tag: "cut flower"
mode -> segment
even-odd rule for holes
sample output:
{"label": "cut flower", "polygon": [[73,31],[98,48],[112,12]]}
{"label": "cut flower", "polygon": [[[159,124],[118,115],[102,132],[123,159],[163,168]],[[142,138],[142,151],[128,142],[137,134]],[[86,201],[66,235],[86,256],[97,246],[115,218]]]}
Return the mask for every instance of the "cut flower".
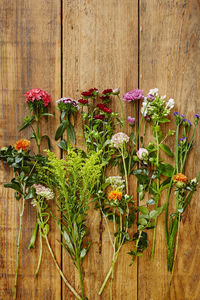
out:
{"label": "cut flower", "polygon": [[15,143],[14,148],[18,151],[21,149],[25,151],[28,150],[29,146],[30,148],[30,141],[26,139],[21,139],[19,140]]}
{"label": "cut flower", "polygon": [[45,91],[38,88],[35,88],[25,93],[26,99],[25,101],[26,103],[31,102],[42,100],[44,104],[45,108],[51,101],[51,98],[49,94]]}
{"label": "cut flower", "polygon": [[108,195],[108,199],[111,201],[112,200],[116,201],[120,201],[122,197],[122,192],[121,192],[117,190],[115,190],[111,191]]}

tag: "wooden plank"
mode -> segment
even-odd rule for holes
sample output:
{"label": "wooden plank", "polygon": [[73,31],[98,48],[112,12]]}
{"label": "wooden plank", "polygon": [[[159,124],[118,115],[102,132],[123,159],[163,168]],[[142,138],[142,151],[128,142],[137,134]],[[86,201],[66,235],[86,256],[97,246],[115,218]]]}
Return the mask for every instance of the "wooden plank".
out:
{"label": "wooden plank", "polygon": [[[69,96],[79,100],[81,92],[90,88],[95,87],[100,89],[120,87],[122,93],[129,90],[137,87],[138,73],[138,8],[137,1],[133,0],[119,1],[115,0],[89,1],[76,1],[63,1],[63,96]],[[109,299],[109,287],[108,285],[101,297],[96,296],[110,266],[112,255],[112,250],[104,223],[103,225],[102,246],[102,252],[99,254],[99,241],[101,240],[99,230],[100,222],[99,213],[91,210],[89,217],[90,237],[92,241],[92,246],[84,264],[85,270],[84,282],[87,295],[89,299]],[[126,246],[121,252],[116,270],[117,272],[117,277],[115,282],[113,299],[128,299],[132,300],[137,299],[137,265],[129,267],[130,258],[127,253],[131,246]],[[78,290],[79,286],[79,278],[66,253],[63,253],[63,260],[64,269],[71,275],[71,281]],[[63,298],[68,299],[75,299],[64,286],[63,293]],[[114,111],[120,111],[118,103],[114,103],[112,107]],[[82,145],[83,141],[82,134],[79,134],[78,145]],[[76,128],[80,131],[81,125],[79,117]],[[130,112],[130,105],[126,109]]]}
{"label": "wooden plank", "polygon": [[[1,85],[0,88],[0,120],[1,124],[0,129],[0,146],[6,146],[10,144],[14,144],[17,139],[30,136],[30,131],[26,130],[19,134],[18,129],[24,117],[27,113],[27,109],[24,100],[24,92],[35,87],[39,87],[49,92],[52,97],[51,112],[55,113],[55,99],[59,98],[61,94],[60,67],[61,63],[60,56],[60,1],[28,0],[10,1],[2,0],[0,11],[0,78]],[[44,242],[44,253],[40,272],[37,279],[34,278],[34,273],[36,269],[39,251],[39,240],[37,243],[37,250],[28,250],[28,244],[34,227],[35,217],[35,210],[30,203],[26,203],[26,209],[23,224],[18,287],[18,299],[60,299],[61,291],[60,287],[61,285],[60,278]],[[16,248],[19,220],[17,203],[13,196],[13,192],[2,187],[2,183],[10,180],[12,175],[7,168],[1,168],[0,179],[1,184],[0,211],[0,246],[1,250],[0,267],[0,300],[12,299],[14,282]],[[52,230],[49,236],[50,242],[60,263],[60,247],[56,240],[61,237],[59,233],[55,228],[55,224],[50,224]],[[43,122],[43,133],[47,132],[53,142],[56,127],[58,122],[54,120],[47,123]],[[57,151],[54,144],[54,150]]]}
{"label": "wooden plank", "polygon": [[[146,92],[151,88],[158,87],[162,95],[174,98],[176,103],[176,110],[184,114],[189,118],[192,119],[195,112],[199,111],[199,97],[198,82],[200,69],[197,63],[199,55],[198,46],[199,14],[199,2],[195,0],[193,1],[152,1],[142,0],[140,3],[140,79],[141,87]],[[199,281],[200,277],[199,265],[200,253],[198,242],[200,236],[198,228],[200,223],[199,204],[199,197],[197,192],[191,205],[184,217],[181,226],[181,230],[177,260],[174,276],[170,299],[179,299],[184,300],[195,299],[199,299],[200,291]],[[149,299],[153,300],[160,299],[165,299],[169,282],[170,275],[167,271],[166,250],[164,231],[164,214],[159,218],[158,225],[155,257],[153,262],[149,260],[151,248],[150,246],[144,257],[140,259],[139,263],[138,292],[138,299]],[[200,150],[198,142],[200,137],[198,133],[196,148],[192,153],[185,174],[192,178],[196,175],[199,170],[199,158]],[[160,203],[164,205],[164,198]]]}

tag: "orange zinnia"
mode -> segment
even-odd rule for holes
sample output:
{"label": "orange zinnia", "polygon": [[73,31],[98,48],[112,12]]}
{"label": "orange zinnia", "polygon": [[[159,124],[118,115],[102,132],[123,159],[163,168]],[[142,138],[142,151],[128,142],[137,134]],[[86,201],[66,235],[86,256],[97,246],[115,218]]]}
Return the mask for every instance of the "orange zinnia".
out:
{"label": "orange zinnia", "polygon": [[114,201],[119,200],[117,201],[121,200],[122,196],[122,192],[115,190],[113,191],[111,191],[108,195],[108,199],[111,200],[116,200]]}
{"label": "orange zinnia", "polygon": [[181,182],[185,183],[187,181],[187,177],[183,174],[181,173],[179,173],[175,175],[174,176],[173,178],[174,182]]}
{"label": "orange zinnia", "polygon": [[30,141],[25,139],[21,139],[17,141],[14,146],[17,151],[21,149],[27,151],[30,146]]}

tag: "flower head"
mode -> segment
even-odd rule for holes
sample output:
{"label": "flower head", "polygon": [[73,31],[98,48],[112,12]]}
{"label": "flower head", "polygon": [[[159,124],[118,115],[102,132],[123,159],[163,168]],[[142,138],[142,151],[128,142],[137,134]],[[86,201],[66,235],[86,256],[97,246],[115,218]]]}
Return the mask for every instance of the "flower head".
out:
{"label": "flower head", "polygon": [[107,178],[106,181],[106,182],[110,184],[114,190],[122,190],[125,186],[124,182],[126,181],[124,180],[123,180],[121,176],[111,176]]}
{"label": "flower head", "polygon": [[106,90],[102,91],[102,94],[107,95],[105,94],[110,94],[114,91],[111,89],[104,89]]}
{"label": "flower head", "polygon": [[134,89],[136,90],[132,90],[123,95],[122,100],[129,102],[135,101],[137,100],[141,100],[139,99],[143,100],[144,99],[143,92],[143,91],[139,89]]}
{"label": "flower head", "polygon": [[77,111],[79,108],[78,101],[75,100],[71,98],[66,98],[64,97],[56,101],[57,105],[58,103],[58,109],[62,111],[66,110],[67,111],[73,110]]}
{"label": "flower head", "polygon": [[102,120],[106,117],[103,115],[98,114],[100,115],[96,115],[95,114],[94,119],[99,120],[97,119]]}
{"label": "flower head", "polygon": [[116,201],[120,201],[122,197],[122,192],[121,192],[117,190],[115,190],[111,191],[108,195],[108,199],[111,201],[112,200]]}
{"label": "flower head", "polygon": [[155,89],[150,89],[148,94],[155,95],[159,94],[158,93],[158,88],[153,88]]}
{"label": "flower head", "polygon": [[93,88],[91,89],[90,89],[87,91],[82,92],[81,95],[84,97],[89,98],[94,96],[98,94],[98,89],[94,88]]}
{"label": "flower head", "polygon": [[54,198],[54,193],[51,191],[52,190],[40,184],[34,184],[33,187],[35,188],[36,194],[41,196],[42,197],[47,198],[45,199],[50,200]]}
{"label": "flower head", "polygon": [[166,101],[166,108],[171,110],[174,106],[175,102],[174,103],[174,99],[170,98],[168,101],[167,103]]}
{"label": "flower head", "polygon": [[149,101],[153,101],[155,99],[154,95],[150,94],[149,95],[148,93],[147,98]]}
{"label": "flower head", "polygon": [[82,104],[87,104],[88,102],[88,100],[86,99],[79,99],[78,102]]}
{"label": "flower head", "polygon": [[26,139],[21,139],[17,141],[14,146],[17,151],[19,151],[21,149],[25,151],[28,150],[29,146],[30,148],[30,141]]}
{"label": "flower head", "polygon": [[25,101],[26,103],[31,102],[42,100],[44,104],[44,106],[46,106],[51,102],[51,98],[49,94],[45,91],[38,88],[35,88],[25,93],[26,99]]}
{"label": "flower head", "polygon": [[130,125],[134,125],[135,123],[135,118],[130,116],[129,116],[128,116],[127,120],[128,118],[128,122]]}
{"label": "flower head", "polygon": [[119,95],[120,91],[120,89],[118,88],[114,89],[113,90],[113,95]]}
{"label": "flower head", "polygon": [[147,159],[147,158],[149,154],[148,150],[144,148],[140,148],[137,152],[136,154],[140,160],[144,160]]}
{"label": "flower head", "polygon": [[181,182],[185,183],[187,181],[187,177],[183,174],[181,173],[177,173],[179,174],[174,175],[173,180],[175,182]]}
{"label": "flower head", "polygon": [[110,109],[105,105],[101,103],[97,105],[98,108],[104,112],[109,113],[109,114],[112,113],[112,110]]}
{"label": "flower head", "polygon": [[200,116],[197,114],[195,114],[194,117],[198,119],[200,119]]}
{"label": "flower head", "polygon": [[116,148],[120,148],[125,144],[123,143],[128,143],[129,139],[129,138],[126,134],[122,132],[117,132],[119,133],[114,134],[111,139],[111,145]]}
{"label": "flower head", "polygon": [[172,115],[177,116],[180,114],[178,112],[173,112],[175,113]]}

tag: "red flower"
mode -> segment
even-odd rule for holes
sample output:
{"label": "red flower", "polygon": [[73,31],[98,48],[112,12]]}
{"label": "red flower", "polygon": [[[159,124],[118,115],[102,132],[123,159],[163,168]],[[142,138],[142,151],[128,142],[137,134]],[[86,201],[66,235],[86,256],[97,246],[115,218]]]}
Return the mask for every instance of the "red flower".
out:
{"label": "red flower", "polygon": [[94,88],[90,89],[87,91],[81,93],[82,96],[85,97],[91,97],[95,95],[92,93],[97,92],[98,92],[98,89]]}
{"label": "red flower", "polygon": [[101,93],[104,94],[110,94],[114,91],[111,89],[106,89]]}
{"label": "red flower", "polygon": [[106,105],[102,104],[98,104],[97,107],[104,112],[109,113],[109,114],[112,113],[112,110],[107,107]]}
{"label": "red flower", "polygon": [[105,100],[109,100],[110,98],[110,96],[100,96],[100,99],[104,101]]}
{"label": "red flower", "polygon": [[88,100],[86,99],[79,99],[78,102],[82,104],[87,104],[88,102]]}
{"label": "red flower", "polygon": [[94,119],[98,119],[102,120],[106,117],[103,115],[96,115],[95,114]]}
{"label": "red flower", "polygon": [[38,88],[35,88],[25,93],[26,98],[25,102],[28,103],[28,102],[32,102],[40,100],[42,100],[44,104],[44,106],[46,106],[51,102],[51,98],[49,94],[43,90],[42,90]]}

